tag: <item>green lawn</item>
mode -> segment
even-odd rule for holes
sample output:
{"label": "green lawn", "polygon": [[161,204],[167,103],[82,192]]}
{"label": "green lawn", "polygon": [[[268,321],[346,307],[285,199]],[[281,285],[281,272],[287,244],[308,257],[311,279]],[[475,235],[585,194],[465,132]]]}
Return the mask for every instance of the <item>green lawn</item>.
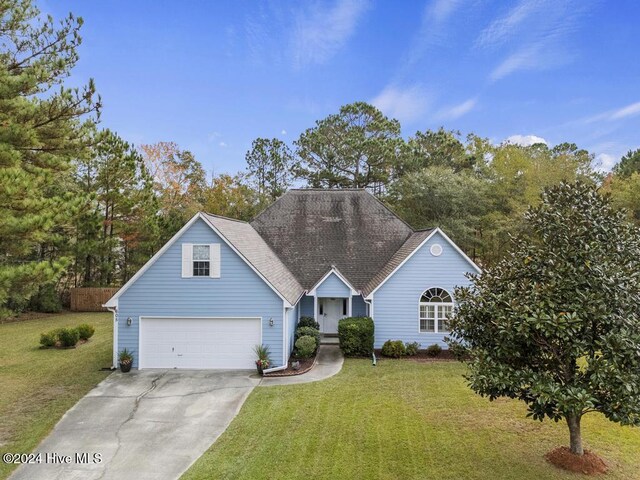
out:
{"label": "green lawn", "polygon": [[[80,313],[51,316],[46,318],[6,324],[0,324],[0,452],[29,453],[47,435],[63,414],[93,387],[109,374],[98,369],[111,366],[112,339],[112,313]],[[81,323],[89,323],[97,329],[90,341],[74,349],[62,350],[40,350],[39,345],[40,333],[58,327],[75,326]],[[0,478],[6,478],[14,467],[0,461]]]}
{"label": "green lawn", "polygon": [[[545,461],[544,453],[569,441],[565,424],[546,421],[542,423],[525,418],[525,407],[517,401],[502,400],[491,402],[472,394],[461,377],[464,367],[456,363],[421,364],[399,360],[383,360],[374,368],[369,361],[349,359],[339,375],[323,382],[294,386],[256,388],[226,432],[186,473],[182,479],[415,479],[576,479],[582,476],[560,471]],[[595,450],[612,468],[606,479],[640,479],[640,429],[618,426],[597,415],[587,415],[583,421],[583,432],[587,448]]]}

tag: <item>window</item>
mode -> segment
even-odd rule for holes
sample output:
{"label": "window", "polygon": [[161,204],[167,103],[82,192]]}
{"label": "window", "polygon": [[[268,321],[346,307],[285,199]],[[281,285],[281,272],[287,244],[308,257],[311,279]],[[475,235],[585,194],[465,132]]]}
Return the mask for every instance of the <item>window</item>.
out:
{"label": "window", "polygon": [[420,299],[419,308],[419,331],[422,333],[443,333],[449,331],[449,318],[453,310],[453,300],[450,294],[446,290],[436,287],[428,290],[423,293]]}
{"label": "window", "polygon": [[193,264],[193,276],[204,276],[208,277],[210,273],[210,249],[209,245],[193,245],[193,252],[192,256]]}
{"label": "window", "polygon": [[347,315],[348,305],[348,301],[345,297],[343,300],[342,311],[343,309],[343,315]]}

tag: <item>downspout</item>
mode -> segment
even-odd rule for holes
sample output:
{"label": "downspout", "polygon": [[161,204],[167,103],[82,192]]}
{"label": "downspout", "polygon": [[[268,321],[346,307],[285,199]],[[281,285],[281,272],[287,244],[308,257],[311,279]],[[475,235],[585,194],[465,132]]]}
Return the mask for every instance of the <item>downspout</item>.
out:
{"label": "downspout", "polygon": [[118,319],[117,318],[117,307],[105,307],[109,311],[113,313],[113,345],[112,364],[111,369],[113,370],[117,369],[117,362],[116,358],[117,354],[117,342],[118,338],[117,323]]}

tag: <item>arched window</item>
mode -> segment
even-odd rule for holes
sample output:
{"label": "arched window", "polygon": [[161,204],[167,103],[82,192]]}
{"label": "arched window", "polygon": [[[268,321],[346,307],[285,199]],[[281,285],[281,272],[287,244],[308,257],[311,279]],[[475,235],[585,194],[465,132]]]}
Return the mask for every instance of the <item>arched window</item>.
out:
{"label": "arched window", "polygon": [[441,288],[436,287],[426,290],[421,296],[419,306],[419,331],[422,333],[440,333],[449,332],[449,317],[453,310],[453,298],[447,291]]}

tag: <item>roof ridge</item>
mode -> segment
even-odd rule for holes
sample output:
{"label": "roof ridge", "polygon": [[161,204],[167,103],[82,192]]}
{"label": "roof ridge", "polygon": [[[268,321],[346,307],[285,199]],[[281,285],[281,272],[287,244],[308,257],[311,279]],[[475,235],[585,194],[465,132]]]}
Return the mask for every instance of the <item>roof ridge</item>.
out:
{"label": "roof ridge", "polygon": [[235,222],[248,224],[249,222],[242,220],[230,217],[222,216],[223,215],[214,214],[203,211],[199,212],[209,216],[218,218],[226,220],[234,221]]}

